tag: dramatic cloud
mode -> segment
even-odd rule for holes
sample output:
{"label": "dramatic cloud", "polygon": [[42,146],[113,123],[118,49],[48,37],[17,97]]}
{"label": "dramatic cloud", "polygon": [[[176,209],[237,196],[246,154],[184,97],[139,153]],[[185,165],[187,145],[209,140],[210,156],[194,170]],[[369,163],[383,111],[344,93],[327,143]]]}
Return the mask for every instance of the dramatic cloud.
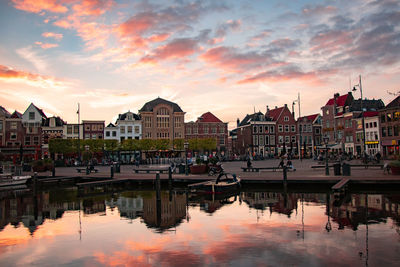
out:
{"label": "dramatic cloud", "polygon": [[0,64],[0,80],[7,82],[13,82],[24,83],[31,86],[37,87],[48,88],[61,89],[66,87],[67,85],[65,82],[49,76],[46,76],[18,70],[15,70],[9,67]]}
{"label": "dramatic cloud", "polygon": [[25,11],[35,13],[39,13],[43,11],[47,11],[57,13],[64,13],[68,11],[68,8],[64,5],[61,3],[65,1],[53,0],[12,0],[13,3],[15,8]]}
{"label": "dramatic cloud", "polygon": [[76,15],[79,16],[99,16],[103,14],[112,7],[115,3],[113,0],[84,0],[78,2],[80,3],[73,5],[73,11],[74,9]]}

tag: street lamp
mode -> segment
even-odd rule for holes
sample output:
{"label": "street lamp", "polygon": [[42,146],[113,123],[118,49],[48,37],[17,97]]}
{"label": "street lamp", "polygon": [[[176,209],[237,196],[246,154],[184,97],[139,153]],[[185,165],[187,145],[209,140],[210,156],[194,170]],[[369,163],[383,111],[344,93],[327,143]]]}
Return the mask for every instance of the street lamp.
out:
{"label": "street lamp", "polygon": [[326,134],[323,138],[323,140],[325,144],[325,175],[329,176],[329,172],[328,157],[328,148],[329,136],[327,135]]}
{"label": "street lamp", "polygon": [[188,146],[189,148],[189,143],[187,142],[184,143],[185,155],[185,175],[188,175],[188,167],[187,154]]}
{"label": "street lamp", "polygon": [[298,97],[297,99],[293,101],[292,106],[293,112],[294,110],[294,106],[297,101],[298,105],[299,112],[298,116],[298,134],[298,147],[299,159],[302,160],[301,153],[301,137],[300,122],[301,115],[300,110],[300,93],[298,93]]}
{"label": "street lamp", "polygon": [[359,83],[360,84],[354,85],[352,90],[353,92],[357,90],[356,86],[357,87],[360,89],[360,93],[361,97],[360,102],[361,113],[362,121],[362,146],[363,144],[362,152],[366,153],[364,152],[366,151],[365,146],[365,134],[364,117],[363,100],[362,84],[361,81],[361,75],[359,75]]}

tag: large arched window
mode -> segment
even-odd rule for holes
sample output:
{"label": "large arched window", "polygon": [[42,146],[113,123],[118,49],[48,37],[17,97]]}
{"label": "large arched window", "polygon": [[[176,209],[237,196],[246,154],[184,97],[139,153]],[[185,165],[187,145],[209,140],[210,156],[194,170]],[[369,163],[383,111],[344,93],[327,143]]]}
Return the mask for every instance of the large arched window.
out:
{"label": "large arched window", "polygon": [[156,111],[157,116],[157,128],[169,128],[169,110],[166,108],[161,108]]}

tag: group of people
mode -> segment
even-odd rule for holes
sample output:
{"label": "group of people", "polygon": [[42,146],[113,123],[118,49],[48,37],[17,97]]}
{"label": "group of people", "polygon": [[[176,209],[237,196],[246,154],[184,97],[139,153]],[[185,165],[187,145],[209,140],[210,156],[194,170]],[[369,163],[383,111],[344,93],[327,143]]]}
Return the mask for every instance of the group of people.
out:
{"label": "group of people", "polygon": [[[288,157],[285,165],[285,157],[281,157],[281,160],[277,168],[282,168],[282,170],[285,166],[287,169],[295,171],[297,169],[295,169],[291,160],[292,159]],[[252,168],[252,165],[250,157],[248,157],[247,160],[247,168]]]}

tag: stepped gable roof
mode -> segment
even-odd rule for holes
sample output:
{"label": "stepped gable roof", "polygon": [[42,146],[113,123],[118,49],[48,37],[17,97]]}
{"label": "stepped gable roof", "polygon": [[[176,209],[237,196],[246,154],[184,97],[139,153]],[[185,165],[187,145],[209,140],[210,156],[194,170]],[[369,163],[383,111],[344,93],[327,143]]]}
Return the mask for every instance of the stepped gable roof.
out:
{"label": "stepped gable roof", "polygon": [[32,107],[35,107],[39,113],[43,118],[47,118],[47,117],[43,111],[44,110],[40,109],[32,103],[30,104],[34,106]]}
{"label": "stepped gable roof", "polygon": [[11,115],[4,107],[0,106],[0,112],[2,112],[5,116],[7,118],[11,116]]}
{"label": "stepped gable roof", "polygon": [[14,111],[11,115],[10,117],[13,118],[17,118],[22,119],[22,114],[17,111]]}
{"label": "stepped gable roof", "polygon": [[172,106],[174,112],[183,112],[181,108],[177,104],[159,97],[155,99],[146,103],[139,111],[140,112],[152,112],[155,106],[159,105],[160,104],[164,104]]}
{"label": "stepped gable roof", "polygon": [[133,119],[135,120],[139,120],[141,119],[139,115],[132,112],[129,112],[128,110],[128,112],[121,114],[118,115],[118,120],[125,120],[127,116],[128,113],[131,113],[133,115]]}
{"label": "stepped gable roof", "polygon": [[273,121],[277,121],[282,113],[284,108],[286,107],[284,106],[278,108],[272,109],[268,111],[267,112],[266,116],[271,118]]}
{"label": "stepped gable roof", "polygon": [[[377,100],[373,99],[371,100],[367,99],[363,99],[362,101],[363,109],[366,111],[377,111],[380,109],[384,108],[385,106],[382,100],[381,99]],[[358,100],[353,100],[353,101],[350,107],[351,111],[361,111],[361,99],[356,99]]]}
{"label": "stepped gable roof", "polygon": [[252,121],[265,121],[265,117],[263,113],[261,112],[256,112],[258,113],[251,114],[247,114],[244,119],[240,122],[239,127],[242,126],[249,124]]}
{"label": "stepped gable roof", "polygon": [[387,105],[386,108],[395,108],[400,107],[400,95],[398,96]]}
{"label": "stepped gable roof", "polygon": [[203,114],[197,119],[196,123],[197,122],[212,123],[222,123],[222,121],[215,116],[215,115],[210,112],[208,112]]}
{"label": "stepped gable roof", "polygon": [[52,116],[54,117],[47,118],[44,120],[43,125],[44,126],[45,126],[49,127],[50,125],[50,120],[51,118],[55,118],[56,125],[55,125],[56,127],[63,126],[65,124],[66,124],[61,118],[57,116],[58,117]]}
{"label": "stepped gable roof", "polygon": [[114,124],[110,123],[105,127],[116,127]]}
{"label": "stepped gable roof", "polygon": [[[342,95],[337,97],[336,100],[336,104],[338,107],[343,106],[345,105],[348,95],[349,97],[349,92],[348,94]],[[335,100],[336,99],[332,98],[331,99],[330,98],[326,104],[327,105],[333,105],[335,104]]]}
{"label": "stepped gable roof", "polygon": [[317,114],[313,114],[311,115],[305,116],[298,118],[298,121],[303,120],[305,117],[307,121],[315,122],[313,121],[320,115],[318,112]]}

